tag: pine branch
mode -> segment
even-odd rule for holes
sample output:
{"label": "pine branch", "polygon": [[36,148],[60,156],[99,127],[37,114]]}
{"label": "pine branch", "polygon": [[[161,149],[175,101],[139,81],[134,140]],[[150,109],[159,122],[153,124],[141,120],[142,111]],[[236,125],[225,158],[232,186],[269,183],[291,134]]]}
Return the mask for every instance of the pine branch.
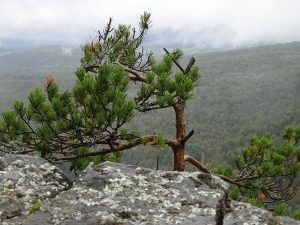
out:
{"label": "pine branch", "polygon": [[112,18],[109,18],[109,21],[106,26],[103,32],[103,34],[99,31],[98,30],[99,38],[99,43],[101,39],[103,40],[107,40],[108,35],[113,31],[113,28],[111,28],[112,20]]}
{"label": "pine branch", "polygon": [[[106,144],[110,146],[110,148],[108,149],[103,149],[99,151],[88,152],[84,153],[78,153],[80,154],[72,153],[74,155],[63,157],[54,158],[54,161],[66,161],[93,156],[105,155],[106,154],[120,152],[128,149],[132,149],[132,148],[141,144],[146,144],[154,146],[156,146],[156,141],[157,135],[149,135],[141,138],[138,138],[130,142],[124,143],[123,143],[116,141],[112,141],[111,139],[107,139],[105,142],[97,142],[97,144]],[[165,143],[169,146],[174,146],[178,144],[175,140],[170,140],[166,139]]]}
{"label": "pine branch", "polygon": [[25,150],[17,153],[19,154],[23,154],[24,155],[30,153],[38,151],[35,149],[27,149],[29,150]]}
{"label": "pine branch", "polygon": [[185,141],[189,141],[187,140],[189,139],[193,136],[194,132],[194,130],[193,130],[191,131],[190,131],[188,135],[187,135],[181,140],[181,144],[183,145],[187,142]]}
{"label": "pine branch", "polygon": [[201,171],[208,174],[212,174],[211,173],[205,166],[200,163],[202,162],[200,162],[191,156],[187,155],[184,155],[184,160],[190,163],[196,167]]}
{"label": "pine branch", "polygon": [[195,58],[193,57],[191,57],[189,63],[186,68],[185,70],[185,74],[187,74],[190,70],[192,66],[193,66],[195,62]]}
{"label": "pine branch", "polygon": [[194,158],[188,155],[185,155],[184,158],[184,160],[190,163],[196,167],[201,171],[208,174],[211,174],[218,177],[227,182],[239,186],[237,187],[242,187],[248,189],[249,189],[249,187],[245,185],[235,181],[228,177],[223,175],[217,174],[213,174],[203,165],[197,160]]}
{"label": "pine branch", "polygon": [[146,80],[144,76],[144,73],[130,68],[125,64],[118,61],[114,63],[117,65],[120,65],[129,75],[130,80],[135,81],[146,82]]}
{"label": "pine branch", "polygon": [[177,103],[175,103],[171,105],[159,106],[148,106],[141,108],[143,107],[137,107],[137,110],[140,112],[145,112],[158,109],[162,109],[171,107],[175,105]]}
{"label": "pine branch", "polygon": [[[172,60],[176,66],[180,69],[183,74],[185,74],[185,71],[177,61],[172,57]],[[169,55],[170,55],[169,51],[165,48],[163,48],[164,51]]]}
{"label": "pine branch", "polygon": [[227,182],[235,185],[239,187],[241,187],[247,189],[252,189],[252,188],[241,183],[237,182],[236,182],[228,177],[223,175],[217,174],[213,174],[213,175],[218,177]]}

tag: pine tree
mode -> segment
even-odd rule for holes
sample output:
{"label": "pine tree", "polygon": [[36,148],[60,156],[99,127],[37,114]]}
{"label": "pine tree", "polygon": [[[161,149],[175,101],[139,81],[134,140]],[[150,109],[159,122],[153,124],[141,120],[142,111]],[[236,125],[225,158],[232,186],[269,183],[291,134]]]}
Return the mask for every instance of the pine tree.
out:
{"label": "pine tree", "polygon": [[[152,53],[146,54],[142,44],[151,24],[149,13],[145,13],[141,16],[138,29],[132,27],[128,25],[120,25],[114,29],[111,18],[103,31],[99,31],[96,38],[83,46],[83,55],[80,66],[75,73],[77,79],[73,89],[68,91],[61,91],[54,76],[48,76],[44,88],[36,88],[29,94],[28,102],[16,101],[12,110],[4,113],[0,122],[0,145],[4,152],[24,154],[39,154],[44,158],[52,162],[70,161],[73,169],[83,169],[92,161],[96,163],[106,160],[120,161],[120,152],[141,145],[159,146],[166,145],[172,149],[174,154],[174,170],[183,172],[187,161],[203,172],[213,174],[210,170],[194,158],[186,154],[185,149],[186,142],[192,137],[195,131],[186,132],[185,121],[185,111],[186,102],[192,98],[194,89],[200,77],[199,70],[195,65],[195,59],[191,57],[189,63],[184,67],[180,64],[183,54],[178,48],[171,52],[164,48],[165,54],[161,60],[155,61]],[[253,139],[249,147],[241,152],[236,159],[237,170],[233,171],[230,167],[216,169],[214,173],[222,179],[237,186],[232,190],[231,195],[237,198],[241,195],[255,198],[262,201],[266,199],[276,201],[286,200],[293,196],[297,190],[298,185],[294,183],[296,176],[300,169],[299,164],[300,152],[298,144],[300,134],[299,129],[288,128],[285,135],[286,140],[280,148],[275,149],[269,136]],[[160,110],[172,107],[175,117],[175,138],[152,134],[140,134],[139,132],[126,129],[126,125],[138,113],[143,113],[153,110]],[[134,98],[128,95],[129,86],[133,83],[139,88]]]}
{"label": "pine tree", "polygon": [[260,206],[265,206],[275,202],[287,201],[295,196],[299,188],[300,154],[299,139],[300,141],[300,128],[292,127],[287,127],[284,131],[282,144],[279,146],[274,145],[273,141],[270,135],[266,134],[261,137],[254,136],[251,140],[249,146],[241,151],[241,153],[236,155],[235,160],[235,169],[228,166],[216,168],[213,172],[225,175],[235,181],[238,184],[230,191],[230,195],[233,199],[242,200]]}
{"label": "pine tree", "polygon": [[[76,83],[71,91],[60,91],[54,76],[48,76],[44,89],[37,88],[32,91],[28,98],[28,103],[17,101],[14,105],[13,110],[4,113],[0,125],[0,143],[6,150],[20,153],[38,152],[43,157],[51,161],[60,161],[65,160],[72,161],[74,167],[82,165],[78,160],[89,157],[85,164],[90,160],[101,161],[105,155],[109,154],[113,159],[114,154],[141,144],[151,145],[155,146],[165,144],[171,147],[174,152],[174,170],[183,171],[186,158],[184,147],[187,140],[193,135],[193,130],[186,136],[185,132],[184,110],[186,101],[190,99],[199,78],[198,68],[194,66],[195,59],[191,58],[190,62],[185,69],[178,63],[184,54],[178,49],[171,52],[164,48],[166,53],[161,61],[155,62],[151,53],[147,54],[141,44],[146,35],[151,23],[149,13],[145,13],[141,16],[138,29],[125,25],[120,25],[116,28],[113,27],[111,18],[105,27],[92,42],[83,46],[83,55],[80,66],[75,73],[77,78]],[[157,135],[142,135],[137,132],[124,129],[124,125],[130,121],[136,112],[146,112],[170,107],[174,109],[176,117],[176,137],[172,139]],[[128,88],[132,81],[140,88],[134,98],[128,98]],[[175,73],[173,64],[178,68]],[[98,150],[93,149],[96,145]]]}

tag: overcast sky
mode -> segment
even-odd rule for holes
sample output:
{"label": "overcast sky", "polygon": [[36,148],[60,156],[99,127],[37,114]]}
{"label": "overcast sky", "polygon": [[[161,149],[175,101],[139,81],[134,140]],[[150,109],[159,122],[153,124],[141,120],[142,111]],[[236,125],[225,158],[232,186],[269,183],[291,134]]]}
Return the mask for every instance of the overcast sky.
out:
{"label": "overcast sky", "polygon": [[300,41],[300,0],[170,0],[0,0],[0,46],[11,39],[30,42],[36,44],[81,44],[89,40],[89,35],[95,36],[98,29],[102,29],[109,17],[113,17],[114,23],[137,24],[139,16],[145,11],[152,12],[152,28],[149,33],[152,44],[162,45],[177,44],[189,47],[220,47],[229,46],[236,47],[260,44],[277,43]]}

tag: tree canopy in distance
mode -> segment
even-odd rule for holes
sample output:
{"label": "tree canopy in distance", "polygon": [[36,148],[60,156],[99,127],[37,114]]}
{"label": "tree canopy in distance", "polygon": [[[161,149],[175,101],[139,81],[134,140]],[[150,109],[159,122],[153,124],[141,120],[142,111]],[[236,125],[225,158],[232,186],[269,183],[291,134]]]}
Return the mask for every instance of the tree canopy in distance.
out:
{"label": "tree canopy in distance", "polygon": [[[150,13],[145,13],[141,16],[138,28],[134,28],[129,25],[120,25],[116,28],[112,26],[111,18],[103,31],[99,31],[97,38],[83,46],[83,56],[81,60],[81,65],[76,71],[77,80],[72,90],[64,91],[60,90],[54,76],[49,76],[44,87],[33,89],[28,98],[28,103],[17,101],[11,111],[3,113],[0,123],[0,143],[3,151],[24,154],[39,154],[44,158],[52,162],[71,161],[73,169],[83,169],[92,161],[96,163],[105,160],[118,160],[120,152],[141,145],[159,146],[166,145],[172,149],[174,170],[183,171],[187,161],[206,173],[213,173],[196,159],[186,154],[185,145],[194,133],[193,129],[187,133],[184,113],[186,102],[192,98],[194,89],[200,77],[199,70],[194,64],[196,60],[191,56],[189,63],[183,67],[180,61],[183,55],[182,51],[178,49],[170,52],[164,48],[165,54],[161,60],[155,61],[151,53],[146,53],[142,45],[151,24]],[[274,147],[271,138],[267,135],[261,138],[257,137],[252,140],[249,147],[236,157],[236,171],[229,168],[217,168],[213,171],[222,179],[237,186],[230,194],[237,199],[243,196],[256,199],[262,203],[287,200],[294,196],[298,188],[296,177],[300,169],[299,161],[300,153],[298,143],[300,135],[299,128],[289,127],[285,132],[285,140],[281,147]],[[133,118],[136,113],[145,113],[152,110],[159,110],[172,107],[175,115],[175,128],[174,137],[166,137],[157,130],[157,134],[142,134],[137,131],[126,129],[126,124]],[[128,90],[131,83],[137,84],[138,90],[134,97],[128,96]]]}

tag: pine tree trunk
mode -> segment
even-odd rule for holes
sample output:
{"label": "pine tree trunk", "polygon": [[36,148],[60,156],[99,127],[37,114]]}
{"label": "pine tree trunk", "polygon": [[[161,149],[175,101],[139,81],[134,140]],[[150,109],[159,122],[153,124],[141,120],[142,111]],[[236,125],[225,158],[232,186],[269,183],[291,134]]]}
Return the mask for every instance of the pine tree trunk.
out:
{"label": "pine tree trunk", "polygon": [[184,155],[184,146],[175,146],[177,147],[173,147],[174,157],[174,161],[173,170],[176,171],[184,171],[185,166]]}
{"label": "pine tree trunk", "polygon": [[184,157],[185,153],[184,148],[184,143],[181,142],[181,141],[185,136],[185,129],[184,110],[184,105],[177,103],[179,104],[175,104],[173,107],[175,111],[176,121],[176,146],[175,144],[172,148],[174,153],[174,161],[173,170],[178,171],[184,171],[185,164]]}

